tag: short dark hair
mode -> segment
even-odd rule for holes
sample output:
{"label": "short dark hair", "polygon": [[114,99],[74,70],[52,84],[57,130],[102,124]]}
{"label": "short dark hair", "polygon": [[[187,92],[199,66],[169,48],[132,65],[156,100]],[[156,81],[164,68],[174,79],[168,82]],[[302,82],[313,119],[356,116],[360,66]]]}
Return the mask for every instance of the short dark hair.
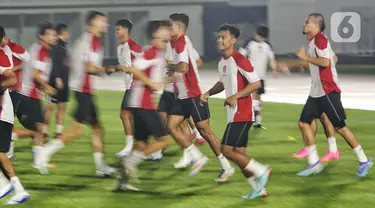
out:
{"label": "short dark hair", "polygon": [[104,16],[107,16],[103,13],[98,11],[93,10],[88,13],[86,21],[87,25],[90,25],[93,19],[97,17],[98,16],[106,17]]}
{"label": "short dark hair", "polygon": [[183,23],[185,25],[186,29],[188,28],[189,24],[189,16],[187,14],[183,13],[174,13],[170,15],[169,18],[174,21],[179,21]]}
{"label": "short dark hair", "polygon": [[4,27],[0,25],[0,41],[2,41],[3,37],[6,36]]}
{"label": "short dark hair", "polygon": [[54,25],[50,22],[47,21],[45,22],[40,25],[39,26],[38,34],[36,35],[40,36],[38,35],[43,35],[47,32],[45,31],[52,29],[50,30],[54,30]]}
{"label": "short dark hair", "polygon": [[219,31],[229,31],[231,35],[235,37],[237,40],[240,35],[240,31],[235,25],[231,24],[224,24],[219,27]]}
{"label": "short dark hair", "polygon": [[256,34],[264,38],[268,38],[269,34],[269,28],[267,26],[263,25],[259,26],[258,25],[256,32]]}
{"label": "short dark hair", "polygon": [[153,34],[157,31],[162,27],[167,27],[169,26],[169,22],[166,20],[154,20],[156,21],[151,21],[148,23],[147,30],[147,34],[149,39],[152,39],[153,38]]}
{"label": "short dark hair", "polygon": [[129,32],[130,33],[132,29],[133,25],[133,24],[130,20],[126,19],[121,19],[116,22],[116,26],[120,26],[124,28],[127,28]]}
{"label": "short dark hair", "polygon": [[315,17],[313,18],[317,21],[316,22],[319,26],[321,32],[323,32],[325,30],[326,24],[325,26],[325,21],[324,16],[320,13],[312,13],[308,15],[313,17]]}
{"label": "short dark hair", "polygon": [[66,24],[60,23],[56,25],[55,28],[56,31],[59,36],[63,31],[64,31],[68,29],[68,26]]}

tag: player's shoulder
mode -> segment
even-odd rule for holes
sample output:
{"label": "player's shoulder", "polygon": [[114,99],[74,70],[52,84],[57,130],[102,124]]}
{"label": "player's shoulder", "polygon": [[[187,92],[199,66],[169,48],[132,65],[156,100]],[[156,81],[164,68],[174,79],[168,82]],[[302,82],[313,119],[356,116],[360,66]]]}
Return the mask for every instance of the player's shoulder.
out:
{"label": "player's shoulder", "polygon": [[250,72],[254,71],[253,70],[253,68],[250,62],[247,58],[237,51],[235,51],[232,56],[232,57],[235,62],[237,66],[243,70]]}
{"label": "player's shoulder", "polygon": [[157,56],[157,49],[155,47],[151,47],[145,51],[143,55],[143,58],[147,60],[151,60],[156,58]]}
{"label": "player's shoulder", "polygon": [[320,49],[324,49],[327,48],[328,43],[328,39],[324,34],[320,32],[320,33],[317,34],[314,38],[314,43],[316,47]]}
{"label": "player's shoulder", "polygon": [[255,43],[256,43],[256,40],[253,38],[249,38],[251,39],[246,40],[244,43],[243,47],[246,48],[244,47],[249,47]]}
{"label": "player's shoulder", "polygon": [[135,52],[140,53],[142,52],[142,46],[133,39],[129,39],[128,43],[131,50]]}
{"label": "player's shoulder", "polygon": [[12,52],[16,53],[20,53],[20,54],[25,52],[25,50],[23,46],[17,43],[10,40],[8,41],[8,45]]}
{"label": "player's shoulder", "polygon": [[272,47],[271,43],[267,40],[265,40],[264,42],[271,50],[272,48]]}
{"label": "player's shoulder", "polygon": [[185,48],[187,44],[189,39],[188,39],[187,35],[184,35],[180,37],[175,41],[175,49],[177,53],[181,53]]}

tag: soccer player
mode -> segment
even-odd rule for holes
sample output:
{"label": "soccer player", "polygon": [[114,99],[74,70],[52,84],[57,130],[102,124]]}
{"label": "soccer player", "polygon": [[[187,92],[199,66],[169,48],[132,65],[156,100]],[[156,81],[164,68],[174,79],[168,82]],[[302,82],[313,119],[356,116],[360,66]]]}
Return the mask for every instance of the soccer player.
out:
{"label": "soccer player", "polygon": [[[118,58],[118,62],[122,65],[127,67],[131,67],[134,59],[138,57],[142,54],[142,48],[136,41],[132,39],[130,35],[133,25],[131,21],[127,19],[122,19],[117,21],[116,26],[116,35],[120,42],[117,48]],[[125,141],[126,146],[122,150],[116,154],[117,157],[121,157],[126,156],[131,153],[133,146],[133,134],[132,113],[131,109],[126,107],[127,100],[129,99],[129,91],[132,85],[133,81],[132,75],[128,73],[122,72],[124,77],[125,85],[125,92],[121,106],[121,110],[120,117],[121,118],[126,136]]]}
{"label": "soccer player", "polygon": [[244,56],[234,49],[237,40],[240,35],[240,30],[233,25],[225,24],[219,27],[218,41],[218,48],[223,54],[218,64],[218,68],[220,75],[220,80],[207,92],[201,96],[202,102],[207,103],[209,96],[217,94],[225,90],[226,96],[224,103],[227,109],[227,126],[222,140],[222,144],[221,148],[225,157],[236,163],[240,168],[254,190],[250,191],[244,198],[255,198],[269,196],[265,188],[272,169],[256,161],[251,157],[247,155],[245,150],[248,140],[248,134],[253,121],[254,116],[252,110],[249,106],[252,102],[252,93],[261,88],[261,83],[249,60]]}
{"label": "soccer player", "polygon": [[266,26],[259,26],[256,31],[255,37],[244,45],[244,47],[239,50],[241,54],[247,57],[251,62],[254,68],[260,79],[262,87],[253,93],[253,108],[255,112],[255,123],[254,128],[265,129],[265,128],[262,124],[263,105],[262,104],[261,95],[265,93],[265,81],[269,62],[273,72],[276,72],[277,64],[275,60],[274,53],[270,44],[266,40],[269,34],[269,28]]}
{"label": "soccer player", "polygon": [[[169,23],[168,21],[151,21],[148,25],[147,32],[148,36],[151,40],[152,46],[140,57],[135,60],[132,67],[128,67],[121,65],[117,67],[121,68],[124,72],[132,73],[135,78],[135,82],[130,91],[129,99],[127,105],[133,109],[134,129],[135,129],[134,136],[136,140],[134,148],[132,152],[124,161],[124,165],[129,174],[134,176],[138,166],[143,160],[145,156],[162,149],[173,143],[167,134],[164,127],[164,124],[157,110],[157,96],[156,91],[161,90],[163,86],[164,70],[166,66],[166,62],[164,58],[164,51],[170,38],[168,29]],[[148,136],[155,136],[155,142],[148,143]]]}
{"label": "soccer player", "polygon": [[[15,72],[17,79],[17,84],[11,88],[9,93],[12,100],[13,107],[14,111],[14,115],[17,115],[18,104],[20,96],[19,91],[22,85],[22,73],[23,63],[24,63],[30,60],[30,55],[21,45],[14,42],[8,39],[7,38],[5,32],[3,38],[6,44],[3,48],[4,52],[8,55],[12,55],[13,66],[12,71]],[[9,151],[7,154],[11,161],[14,157],[14,142],[19,134],[21,137],[32,136],[34,132],[26,129],[19,129],[12,132],[12,139]]]}
{"label": "soccer player", "polygon": [[221,152],[220,147],[220,141],[212,131],[209,126],[209,120],[210,116],[208,104],[200,102],[200,96],[202,93],[200,86],[200,80],[196,63],[193,56],[194,49],[192,44],[186,33],[188,27],[189,21],[188,15],[181,13],[170,14],[170,27],[171,35],[175,37],[176,41],[176,48],[173,50],[174,56],[173,64],[169,64],[168,67],[172,72],[178,72],[183,74],[183,81],[177,82],[178,90],[178,99],[172,109],[168,118],[168,128],[172,135],[179,144],[187,150],[190,154],[194,163],[190,175],[193,176],[199,173],[202,168],[207,162],[208,158],[202,154],[200,150],[193,144],[189,136],[183,134],[178,130],[178,126],[187,119],[192,116],[197,128],[201,134],[203,138],[205,138],[221,163],[221,169],[219,177],[216,181],[221,182],[226,181],[234,173],[234,169]]}
{"label": "soccer player", "polygon": [[[25,68],[23,72],[22,88],[20,91],[21,96],[18,104],[17,115],[18,119],[23,126],[27,129],[34,132],[32,135],[27,135],[34,137],[34,144],[33,148],[34,158],[34,167],[36,167],[36,160],[38,156],[43,149],[43,127],[44,123],[43,119],[42,108],[40,100],[42,96],[42,90],[49,95],[54,95],[57,91],[47,83],[51,68],[51,59],[50,55],[52,46],[56,43],[56,32],[54,29],[52,24],[47,22],[40,26],[38,34],[38,42],[33,44],[30,50],[31,60],[25,64]],[[18,137],[22,137],[19,134]]]}
{"label": "soccer player", "polygon": [[63,24],[57,24],[55,28],[57,35],[58,39],[56,45],[52,49],[51,55],[52,61],[52,68],[51,73],[49,79],[49,84],[54,88],[58,90],[56,95],[49,97],[49,102],[45,110],[44,115],[44,122],[45,124],[43,132],[45,138],[48,138],[48,124],[51,119],[53,111],[57,108],[56,119],[56,123],[55,138],[59,138],[62,132],[63,128],[64,117],[66,110],[67,103],[69,100],[69,83],[70,59],[67,48],[67,43],[70,37],[70,33],[67,25]]}
{"label": "soccer player", "polygon": [[[166,84],[164,91],[159,101],[158,110],[164,122],[167,123],[167,118],[171,111],[177,100],[178,93],[177,82],[181,81],[182,77],[181,73],[166,72],[167,75],[169,75],[169,78],[172,78],[172,82]],[[189,119],[183,122],[179,126],[179,130],[184,134],[193,138],[197,137],[196,144],[203,144],[202,140],[204,140],[199,133],[195,126],[193,121],[191,121],[193,125],[193,129],[190,129],[191,123],[190,124],[191,116]],[[183,154],[181,158],[178,162],[174,163],[174,168],[179,169],[186,168],[191,164],[192,160],[188,151],[182,147]],[[167,63],[173,63],[174,55],[173,51],[176,46],[176,40],[172,35],[170,42],[167,46],[165,56]],[[197,68],[200,68],[203,64],[202,60],[201,60],[199,55],[194,49],[193,54],[194,60],[196,60]]]}
{"label": "soccer player", "polygon": [[303,28],[303,32],[307,37],[309,41],[309,48],[308,53],[301,47],[296,53],[300,60],[298,61],[302,66],[308,64],[312,78],[310,94],[302,111],[299,124],[304,140],[305,146],[308,150],[308,167],[304,170],[298,173],[299,176],[307,176],[318,173],[323,169],[323,165],[320,163],[316,147],[314,143],[314,134],[312,126],[312,122],[317,115],[326,114],[336,131],[343,137],[353,150],[358,158],[359,166],[357,174],[358,177],[365,177],[368,173],[369,169],[373,166],[373,162],[367,157],[358,140],[345,123],[346,117],[345,111],[342,105],[341,98],[341,91],[338,85],[338,78],[335,63],[334,53],[328,40],[323,33],[325,26],[324,16],[318,13],[312,13],[307,18]]}
{"label": "soccer player", "polygon": [[94,89],[95,85],[93,76],[110,70],[102,67],[103,53],[103,47],[100,39],[103,33],[106,32],[108,26],[107,17],[103,13],[96,11],[90,11],[87,17],[87,32],[85,32],[76,40],[72,55],[72,77],[73,75],[72,86],[77,100],[77,104],[74,116],[74,120],[69,129],[64,130],[60,138],[50,141],[45,147],[45,152],[44,150],[38,159],[37,166],[41,174],[49,174],[46,165],[54,153],[61,149],[69,142],[76,137],[80,136],[85,123],[90,124],[92,128],[92,144],[94,161],[96,169],[97,176],[101,177],[110,176],[115,173],[115,169],[108,166],[104,161],[102,137],[103,128],[100,122],[99,117],[94,99]]}
{"label": "soccer player", "polygon": [[0,25],[0,38],[1,42],[0,57],[0,99],[1,103],[0,120],[0,164],[5,171],[5,174],[9,176],[10,181],[5,177],[0,170],[0,199],[4,197],[10,193],[14,190],[15,194],[8,200],[6,204],[16,204],[28,201],[30,197],[22,185],[19,179],[16,175],[12,163],[9,159],[6,154],[9,150],[11,141],[12,131],[14,119],[14,112],[13,108],[12,101],[9,94],[9,88],[13,87],[17,83],[17,79],[16,75],[12,69],[13,65],[12,54],[6,54],[2,48],[7,45],[7,41],[5,37],[5,32],[4,28]]}

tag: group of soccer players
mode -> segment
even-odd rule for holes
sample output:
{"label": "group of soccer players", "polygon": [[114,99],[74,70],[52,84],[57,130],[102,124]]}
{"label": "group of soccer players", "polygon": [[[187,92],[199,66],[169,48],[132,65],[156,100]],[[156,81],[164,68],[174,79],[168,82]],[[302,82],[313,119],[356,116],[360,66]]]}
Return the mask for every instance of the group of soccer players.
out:
{"label": "group of soccer players", "polygon": [[[103,67],[103,48],[101,37],[108,27],[107,17],[102,12],[92,11],[87,15],[87,31],[82,34],[75,43],[71,55],[66,48],[69,37],[68,27],[63,24],[54,25],[47,23],[42,25],[38,33],[38,40],[27,53],[21,46],[6,39],[4,28],[0,27],[1,42],[0,59],[1,72],[0,91],[2,102],[0,114],[0,161],[2,169],[0,176],[0,199],[14,190],[15,193],[7,204],[21,203],[28,200],[29,196],[16,176],[10,159],[14,157],[13,150],[13,143],[16,138],[31,137],[34,142],[33,150],[34,166],[42,174],[48,174],[48,168],[55,167],[48,163],[54,154],[75,138],[80,136],[85,123],[92,127],[92,142],[93,154],[97,175],[101,177],[113,175],[118,171],[105,163],[103,152],[103,127],[100,121],[95,102],[95,76],[121,71],[124,77],[126,90],[121,105],[120,115],[125,133],[125,147],[115,155],[122,158],[121,177],[116,180],[118,189],[137,189],[129,184],[128,178],[135,178],[139,164],[146,159],[161,160],[163,150],[175,141],[182,147],[182,157],[173,167],[184,168],[192,166],[189,176],[193,176],[199,173],[208,161],[208,157],[203,154],[197,146],[207,141],[221,165],[217,182],[225,182],[234,174],[235,170],[228,161],[234,162],[241,170],[253,190],[242,198],[255,198],[269,196],[266,188],[272,169],[249,156],[246,151],[250,128],[255,120],[255,128],[264,128],[261,122],[262,107],[261,96],[265,90],[265,77],[268,62],[275,74],[293,69],[310,68],[312,79],[312,85],[310,95],[302,112],[299,124],[305,143],[304,149],[293,156],[300,158],[308,157],[308,167],[296,175],[303,176],[319,173],[323,168],[322,163],[339,157],[334,135],[334,129],[345,138],[356,154],[360,164],[357,176],[364,177],[373,164],[366,156],[356,137],[345,125],[345,113],[341,103],[335,67],[337,60],[324,33],[324,16],[315,13],[308,16],[303,30],[310,42],[310,49],[308,54],[302,48],[296,52],[300,60],[277,63],[270,45],[266,41],[269,32],[267,27],[262,26],[258,28],[254,39],[248,42],[238,52],[235,48],[241,31],[233,25],[225,24],[218,29],[217,49],[223,52],[217,67],[221,78],[212,88],[205,92],[200,88],[199,68],[202,62],[187,34],[189,23],[188,15],[181,13],[170,14],[169,20],[150,21],[146,32],[150,42],[145,51],[131,36],[132,22],[126,19],[118,20],[116,24],[116,35],[120,43],[117,48],[119,65]],[[210,127],[210,115],[208,98],[223,91],[227,94],[223,105],[227,107],[227,126],[221,143]],[[322,159],[318,158],[314,138],[317,123],[313,120],[321,118],[330,145],[329,152]],[[72,125],[63,131],[63,121],[68,97],[69,85],[71,85],[77,104]],[[49,137],[47,129],[53,110],[57,107],[58,111],[55,138],[43,146],[44,140]],[[42,92],[49,94],[49,103],[43,113],[40,100]],[[25,129],[13,129],[14,115]],[[197,140],[194,144],[192,135],[197,135]],[[72,83],[67,83],[70,75]],[[163,92],[159,100],[159,92]]]}

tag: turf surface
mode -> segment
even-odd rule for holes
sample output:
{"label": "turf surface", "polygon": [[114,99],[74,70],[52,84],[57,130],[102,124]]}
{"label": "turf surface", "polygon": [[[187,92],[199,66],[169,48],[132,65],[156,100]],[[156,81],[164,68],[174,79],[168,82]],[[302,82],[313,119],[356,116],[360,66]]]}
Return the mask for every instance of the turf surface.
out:
{"label": "turf surface", "polygon": [[[240,195],[249,192],[249,186],[238,170],[228,183],[222,184],[215,183],[212,179],[217,176],[220,166],[207,144],[201,147],[202,151],[210,157],[210,161],[200,174],[192,178],[188,178],[189,170],[182,171],[173,169],[172,164],[179,159],[180,153],[178,146],[174,145],[165,151],[165,156],[161,162],[145,162],[141,167],[139,173],[141,184],[133,184],[144,191],[136,193],[112,193],[113,179],[96,179],[88,131],[54,156],[52,162],[58,165],[57,169],[50,170],[50,175],[46,176],[39,175],[31,166],[32,158],[30,140],[18,140],[16,144],[16,158],[15,165],[18,175],[31,196],[31,201],[14,207],[82,208],[142,207],[201,208],[263,207],[276,208],[338,207],[343,208],[356,206],[362,208],[373,207],[374,191],[374,169],[365,180],[361,180],[356,177],[357,163],[355,155],[341,137],[337,136],[337,142],[341,151],[341,160],[329,164],[320,175],[304,178],[296,177],[296,173],[305,167],[307,161],[299,161],[289,156],[303,146],[297,124],[302,105],[265,103],[264,124],[268,129],[256,131],[252,129],[250,133],[248,152],[261,162],[269,164],[274,170],[268,189],[271,197],[251,201],[242,199]],[[117,161],[113,155],[122,148],[125,139],[119,115],[119,109],[123,94],[116,92],[101,91],[97,97],[103,123],[105,127],[105,146],[106,160],[109,164],[113,164]],[[369,157],[375,158],[374,127],[375,112],[369,111],[347,110],[348,126],[356,133]],[[223,100],[217,99],[210,99],[210,108],[212,117],[211,127],[220,139],[226,127],[226,113],[223,107]],[[317,143],[320,157],[324,154],[328,148],[327,143],[320,124]],[[288,141],[287,136],[296,137],[297,141]],[[54,125],[51,125],[50,134],[54,134]],[[74,104],[72,103],[69,110],[69,115]],[[70,116],[65,126],[71,122]],[[5,202],[4,198],[0,203]]]}

